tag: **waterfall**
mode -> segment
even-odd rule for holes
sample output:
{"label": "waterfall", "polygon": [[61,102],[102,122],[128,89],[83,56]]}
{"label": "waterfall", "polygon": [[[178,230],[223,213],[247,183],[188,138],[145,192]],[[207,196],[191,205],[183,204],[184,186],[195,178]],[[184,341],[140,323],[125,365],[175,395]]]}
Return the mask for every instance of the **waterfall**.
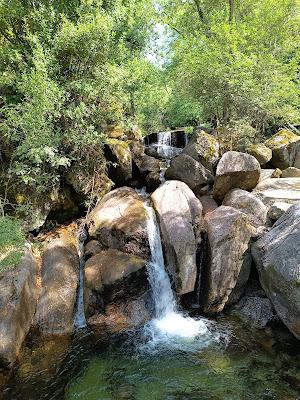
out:
{"label": "waterfall", "polygon": [[79,278],[77,294],[76,309],[74,321],[74,325],[76,329],[80,329],[86,327],[86,322],[84,306],[84,267],[85,263],[84,256],[84,243],[87,237],[87,233],[86,231],[85,224],[81,224],[78,229],[77,235],[78,239],[78,245],[79,267]]}
{"label": "waterfall", "polygon": [[207,323],[203,320],[196,320],[179,312],[171,286],[169,277],[165,269],[163,253],[159,229],[156,219],[155,212],[151,206],[145,206],[148,216],[147,226],[148,230],[149,242],[151,253],[151,260],[148,264],[148,275],[153,297],[155,310],[155,319],[151,321],[147,328],[151,335],[152,339],[152,343],[163,342],[169,341],[170,338],[180,338],[193,339],[200,335],[204,335],[208,333]]}

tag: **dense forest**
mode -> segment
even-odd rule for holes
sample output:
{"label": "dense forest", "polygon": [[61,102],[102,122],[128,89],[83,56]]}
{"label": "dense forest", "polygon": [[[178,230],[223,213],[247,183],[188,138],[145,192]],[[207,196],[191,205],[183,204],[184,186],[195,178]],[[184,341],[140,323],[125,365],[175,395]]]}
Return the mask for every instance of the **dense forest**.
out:
{"label": "dense forest", "polygon": [[68,1],[2,0],[0,4],[1,123],[0,150],[1,161],[0,194],[1,230],[12,231],[13,222],[8,215],[24,216],[33,213],[37,203],[46,203],[51,196],[57,197],[64,182],[80,175],[87,195],[83,200],[88,205],[112,187],[106,175],[107,163],[103,154],[103,145],[112,140],[111,132],[119,129],[134,136],[181,126],[189,127],[190,131],[199,124],[217,130],[226,148],[243,147],[273,133],[281,126],[295,131],[299,123],[299,70],[300,4],[298,0],[158,0],[72,0]]}

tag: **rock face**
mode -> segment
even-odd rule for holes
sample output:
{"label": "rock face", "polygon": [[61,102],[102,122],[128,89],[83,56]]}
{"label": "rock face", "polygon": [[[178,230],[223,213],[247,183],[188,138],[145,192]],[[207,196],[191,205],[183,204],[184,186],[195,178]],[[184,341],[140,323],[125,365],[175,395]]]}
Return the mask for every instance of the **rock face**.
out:
{"label": "rock face", "polygon": [[183,153],[191,157],[202,164],[206,168],[211,171],[213,171],[217,164],[219,157],[219,144],[215,137],[201,130],[193,134],[193,135],[186,147],[184,148]]}
{"label": "rock face", "polygon": [[275,317],[271,303],[268,298],[254,297],[244,297],[233,309],[231,312],[232,314],[237,316],[243,321],[251,326],[258,329],[262,329],[266,327]]}
{"label": "rock face", "polygon": [[108,172],[113,181],[117,183],[123,183],[132,178],[132,154],[128,143],[124,141],[116,139],[108,139],[105,148],[105,156],[107,160],[111,161],[108,168]]}
{"label": "rock face", "polygon": [[293,167],[289,167],[283,171],[282,172],[282,178],[300,178],[300,169]]}
{"label": "rock face", "polygon": [[265,225],[267,216],[267,208],[261,200],[256,197],[252,194],[244,190],[240,189],[234,189],[228,193],[224,198],[223,205],[226,206],[232,207],[241,211],[245,213],[248,217],[253,226],[257,227]]}
{"label": "rock face", "polygon": [[274,167],[282,169],[285,169],[289,167],[293,167],[300,168],[300,136],[293,133],[293,132],[286,130],[281,130],[265,142],[265,145],[272,150],[273,156],[271,161]]}
{"label": "rock face", "polygon": [[11,367],[17,358],[22,344],[31,326],[34,315],[38,293],[37,286],[37,278],[38,266],[30,250],[26,250],[19,266],[9,269],[0,275],[0,366]]}
{"label": "rock face", "polygon": [[275,224],[269,232],[252,246],[252,252],[259,274],[261,283],[265,291],[272,303],[278,315],[293,334],[300,340],[300,287],[299,283],[300,271],[300,202],[290,208]]}
{"label": "rock face", "polygon": [[225,196],[231,189],[236,188],[247,190],[251,190],[255,188],[259,180],[261,170],[258,161],[251,155],[234,151],[229,151],[223,155],[217,167],[213,193],[215,200],[222,201]]}
{"label": "rock face", "polygon": [[256,158],[260,164],[260,165],[264,165],[269,161],[271,160],[272,156],[272,150],[264,145],[263,143],[260,143],[256,144],[252,144],[247,150],[248,153]]}
{"label": "rock face", "polygon": [[255,196],[262,200],[263,203],[269,207],[277,201],[291,203],[289,204],[294,204],[300,201],[300,178],[271,178],[263,181],[258,184],[253,192]]}
{"label": "rock face", "polygon": [[172,159],[170,167],[166,171],[166,178],[170,179],[179,180],[187,184],[192,190],[196,188],[209,182],[213,182],[213,177],[211,173],[201,164],[188,155],[186,154],[180,154],[180,155]]}
{"label": "rock face", "polygon": [[42,286],[36,310],[36,323],[40,332],[45,335],[63,335],[73,333],[76,297],[79,274],[79,262],[77,246],[77,239],[75,235],[76,226],[71,226],[66,229],[62,229],[54,239],[45,244],[44,252],[42,258],[42,268],[41,272]]}
{"label": "rock face", "polygon": [[103,306],[119,298],[123,300],[136,297],[140,294],[145,292],[148,288],[148,283],[146,271],[146,261],[138,257],[127,254],[114,249],[108,249],[100,252],[89,259],[85,265],[85,306],[88,316],[98,314],[100,310],[98,305]]}
{"label": "rock face", "polygon": [[268,213],[268,217],[274,221],[277,221],[292,205],[288,203],[284,202],[276,202],[269,208]]}
{"label": "rock face", "polygon": [[167,269],[173,279],[177,293],[181,295],[193,291],[195,286],[197,272],[196,261],[196,253],[200,238],[202,222],[202,207],[200,202],[185,183],[177,181],[167,181],[154,192],[151,197],[155,209],[157,214],[160,227]]}
{"label": "rock face", "polygon": [[112,248],[147,259],[150,257],[150,253],[147,229],[147,215],[143,201],[139,195],[132,189],[127,187],[123,187],[115,190],[105,196],[88,217],[88,229],[90,237],[98,240],[100,244],[107,248]]}
{"label": "rock face", "polygon": [[236,285],[241,270],[251,237],[255,232],[247,216],[243,213],[231,207],[221,206],[214,211],[206,215],[205,219],[209,246],[209,258],[206,269],[204,273],[205,293],[203,293],[204,301],[203,310],[208,313],[216,313],[222,311],[232,291]]}

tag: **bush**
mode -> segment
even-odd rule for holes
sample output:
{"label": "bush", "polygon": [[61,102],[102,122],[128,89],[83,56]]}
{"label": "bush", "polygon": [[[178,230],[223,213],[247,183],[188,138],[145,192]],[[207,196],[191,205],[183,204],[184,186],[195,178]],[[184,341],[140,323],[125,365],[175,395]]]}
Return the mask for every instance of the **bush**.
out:
{"label": "bush", "polygon": [[24,252],[25,236],[23,231],[21,225],[20,221],[14,218],[8,217],[0,217],[0,273],[9,267],[16,265],[18,265]]}

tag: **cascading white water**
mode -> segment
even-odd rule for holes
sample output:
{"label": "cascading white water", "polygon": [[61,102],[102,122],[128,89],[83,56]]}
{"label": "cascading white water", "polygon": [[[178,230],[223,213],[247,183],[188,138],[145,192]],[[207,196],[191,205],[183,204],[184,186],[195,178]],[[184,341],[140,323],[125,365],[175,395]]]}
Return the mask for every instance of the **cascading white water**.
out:
{"label": "cascading white water", "polygon": [[171,131],[167,131],[165,132],[159,132],[157,135],[157,144],[153,145],[158,148],[157,149],[157,153],[162,157],[167,158],[165,159],[170,159],[179,154],[182,150],[183,149],[177,148],[172,146],[172,133]]}
{"label": "cascading white water", "polygon": [[147,327],[152,337],[152,343],[164,341],[165,342],[175,338],[195,339],[197,336],[206,335],[209,331],[205,320],[196,320],[179,312],[171,286],[169,277],[165,269],[161,240],[158,226],[153,208],[149,206],[145,206],[148,214],[148,231],[151,254],[151,260],[148,264],[148,272],[149,280],[153,295],[155,310],[155,318]]}
{"label": "cascading white water", "polygon": [[84,256],[83,258],[84,252],[84,244],[87,235],[86,230],[83,223],[78,229],[78,234],[77,232],[78,240],[78,245],[79,267],[79,278],[77,294],[76,309],[74,321],[74,325],[76,329],[81,329],[87,326],[86,322],[84,306]]}

